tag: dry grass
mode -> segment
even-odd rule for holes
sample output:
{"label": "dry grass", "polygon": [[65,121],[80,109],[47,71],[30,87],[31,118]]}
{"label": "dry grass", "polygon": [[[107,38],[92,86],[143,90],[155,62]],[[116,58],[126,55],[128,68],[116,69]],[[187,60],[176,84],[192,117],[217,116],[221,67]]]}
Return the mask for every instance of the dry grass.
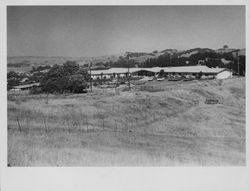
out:
{"label": "dry grass", "polygon": [[[71,95],[67,96],[55,95],[50,95],[46,104],[46,95],[27,96],[21,95],[17,97],[8,95],[8,163],[12,166],[73,166],[96,165],[100,166],[113,165],[215,165],[245,165],[245,78],[225,80],[222,82],[214,80],[210,81],[195,81],[182,83],[154,82],[148,82],[147,87],[155,86],[149,89],[135,87],[132,91],[116,94],[114,90],[94,90],[93,94]],[[214,105],[205,105],[205,100],[209,97],[215,97],[220,100],[220,104]],[[152,89],[157,91],[149,91]]]}

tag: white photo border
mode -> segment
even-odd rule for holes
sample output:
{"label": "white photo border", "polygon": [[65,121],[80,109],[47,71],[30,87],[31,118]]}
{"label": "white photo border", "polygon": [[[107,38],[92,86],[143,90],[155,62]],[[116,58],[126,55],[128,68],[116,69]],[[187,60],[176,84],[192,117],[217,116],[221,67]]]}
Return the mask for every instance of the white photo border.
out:
{"label": "white photo border", "polygon": [[79,1],[81,0],[49,0],[45,1],[39,0],[2,0],[0,3],[0,59],[1,63],[0,70],[1,70],[0,81],[1,88],[0,95],[1,102],[0,113],[1,118],[0,125],[0,163],[1,167],[0,182],[0,190],[5,191],[25,190],[26,191],[39,191],[56,190],[65,191],[72,190],[76,191],[89,190],[106,190],[113,191],[134,190],[181,191],[179,190],[206,191],[245,191],[250,190],[249,146],[248,145],[250,136],[248,128],[249,124],[249,69],[246,65],[246,158],[247,162],[246,166],[240,167],[11,167],[7,167],[7,89],[6,85],[7,73],[7,20],[6,16],[7,6],[16,5],[34,5],[38,6],[51,5],[246,5],[246,63],[249,63],[248,55],[249,51],[249,22],[250,18],[248,1],[236,0],[211,0],[207,1],[189,0],[171,0],[167,1],[159,0],[154,1],[152,0],[109,0],[105,1],[95,0]]}

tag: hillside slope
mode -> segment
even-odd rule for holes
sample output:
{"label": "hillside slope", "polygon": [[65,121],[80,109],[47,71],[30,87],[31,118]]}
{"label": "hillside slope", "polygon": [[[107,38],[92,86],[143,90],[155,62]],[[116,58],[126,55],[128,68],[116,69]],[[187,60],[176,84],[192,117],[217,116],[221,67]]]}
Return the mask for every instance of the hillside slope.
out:
{"label": "hillside slope", "polygon": [[[157,166],[190,165],[201,166],[213,165],[232,166],[245,165],[245,78],[234,78],[222,81],[213,80],[207,81],[177,82],[150,82],[142,86],[136,86],[132,92],[121,91],[117,96],[114,91],[94,90],[94,94],[74,95],[66,97],[51,96],[47,105],[46,97],[40,96],[23,97],[20,101],[9,95],[8,104],[8,161],[11,166],[48,166],[115,165]],[[206,98],[219,99],[219,104],[209,105],[205,104]],[[21,133],[18,129],[17,115],[22,128]]]}

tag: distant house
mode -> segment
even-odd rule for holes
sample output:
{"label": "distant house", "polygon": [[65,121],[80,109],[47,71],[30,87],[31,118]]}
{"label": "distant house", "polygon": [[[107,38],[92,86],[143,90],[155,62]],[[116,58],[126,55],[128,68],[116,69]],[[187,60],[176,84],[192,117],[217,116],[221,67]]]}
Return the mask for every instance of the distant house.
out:
{"label": "distant house", "polygon": [[28,78],[24,78],[19,82],[22,83],[29,81],[28,80]]}
{"label": "distant house", "polygon": [[16,91],[31,90],[32,88],[39,87],[40,87],[40,83],[31,83],[33,84],[29,84],[23,85],[15,86],[10,90],[12,91]]}
{"label": "distant house", "polygon": [[226,69],[224,70],[223,70],[217,73],[215,76],[216,79],[225,79],[233,77],[232,76],[232,71],[228,70],[230,69]]}
{"label": "distant house", "polygon": [[[212,76],[217,79],[223,79],[232,77],[232,71],[226,68],[210,68],[206,66],[183,66],[179,67],[163,67],[143,68],[131,68],[129,69],[129,73],[133,76],[155,76],[160,73],[162,69],[166,75],[191,75],[196,76],[202,73],[202,75],[207,76]],[[107,70],[95,70],[91,71],[91,77],[94,79],[100,79],[101,74],[102,75],[108,76],[112,77],[115,72],[116,76],[125,76],[128,72],[128,68],[111,68]]]}

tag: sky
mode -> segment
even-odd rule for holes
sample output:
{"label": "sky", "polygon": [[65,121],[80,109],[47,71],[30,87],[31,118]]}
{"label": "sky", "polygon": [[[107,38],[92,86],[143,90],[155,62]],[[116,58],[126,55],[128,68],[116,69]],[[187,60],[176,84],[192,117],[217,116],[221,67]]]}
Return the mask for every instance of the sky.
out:
{"label": "sky", "polygon": [[7,52],[8,56],[62,56],[83,57],[109,55],[129,51],[146,52],[159,51],[170,48],[175,49],[182,50],[200,47],[216,49],[221,48],[224,44],[232,48],[245,48],[245,6],[8,6],[7,11]]}

